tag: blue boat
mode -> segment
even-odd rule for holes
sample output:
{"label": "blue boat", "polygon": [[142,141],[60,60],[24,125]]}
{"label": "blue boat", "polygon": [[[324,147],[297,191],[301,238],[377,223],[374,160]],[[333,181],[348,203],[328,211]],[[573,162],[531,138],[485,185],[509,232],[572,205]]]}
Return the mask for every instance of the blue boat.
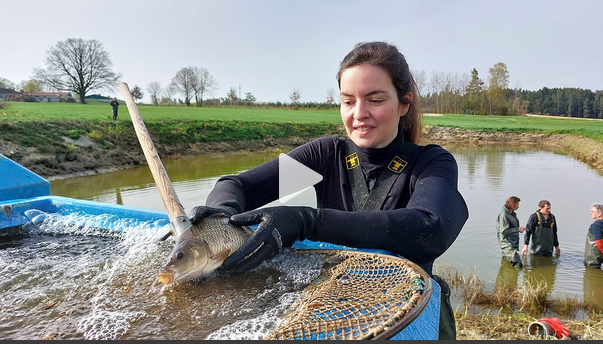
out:
{"label": "blue boat", "polygon": [[[149,223],[160,229],[171,224],[167,212],[135,207],[82,200],[51,195],[50,182],[6,157],[0,154],[0,226],[0,240],[5,241],[26,231],[29,225],[41,220],[36,216],[47,214],[59,214],[63,215],[76,214],[94,216],[97,223],[86,224],[112,231],[127,231],[124,220],[128,223]],[[328,332],[331,330],[322,330],[310,333],[293,333],[293,339],[339,339],[338,336],[347,331],[371,333],[364,339],[409,339],[432,340],[438,339],[439,326],[440,286],[419,267],[413,264],[412,266],[421,277],[421,294],[416,305],[402,316],[396,317],[384,317],[380,322],[389,321],[377,332],[351,324],[349,328]],[[305,240],[294,245],[296,250],[321,252],[325,250],[352,252],[362,255],[378,257],[385,256],[395,258],[390,252],[379,250],[364,250],[321,242]],[[308,320],[328,323],[343,319],[354,324],[354,315],[350,313],[349,308],[344,311],[326,310],[313,320]],[[374,307],[373,313],[379,312],[378,307]],[[325,328],[317,323],[316,328]],[[396,304],[402,304],[405,300],[401,300]]]}

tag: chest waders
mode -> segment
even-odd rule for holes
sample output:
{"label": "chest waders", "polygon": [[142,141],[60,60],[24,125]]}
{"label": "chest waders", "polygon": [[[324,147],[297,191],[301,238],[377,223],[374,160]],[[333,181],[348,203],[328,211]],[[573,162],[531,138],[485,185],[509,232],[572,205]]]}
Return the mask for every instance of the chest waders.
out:
{"label": "chest waders", "polygon": [[537,211],[536,214],[538,221],[538,223],[532,234],[532,244],[530,249],[530,253],[534,255],[543,256],[553,256],[554,239],[554,235],[553,228],[555,223],[555,219],[554,215],[550,214],[551,218],[550,224],[542,218],[540,212]]}
{"label": "chest waders", "polygon": [[[348,173],[348,177],[352,191],[355,206],[358,211],[365,211],[380,210],[392,186],[407,165],[413,161],[418,150],[418,145],[405,141],[402,147],[383,171],[379,177],[373,189],[369,192],[364,174],[360,166],[360,162],[352,141],[346,138],[345,161]],[[445,280],[435,274],[431,276],[441,288],[439,328],[439,339],[450,340],[456,339],[456,328],[454,314],[450,301],[450,290],[448,285]]]}
{"label": "chest waders", "polygon": [[352,141],[346,138],[345,161],[349,179],[353,195],[355,206],[358,211],[365,211],[380,210],[384,202],[386,197],[395,181],[404,169],[414,158],[418,150],[418,146],[409,142],[404,142],[402,147],[383,171],[379,177],[373,189],[369,193],[364,174],[360,166],[360,162]]}
{"label": "chest waders", "polygon": [[504,220],[509,223],[509,228],[500,228],[500,223],[497,223],[497,236],[501,249],[502,256],[516,268],[522,268],[523,266],[519,252],[519,232],[516,230],[505,235],[505,230],[512,228],[519,228],[519,221],[516,214],[507,210],[504,214]]}
{"label": "chest waders", "polygon": [[586,267],[593,268],[601,268],[601,264],[603,263],[603,255],[597,246],[595,242],[595,238],[593,234],[589,231],[586,238],[585,249],[585,256],[584,263]]}

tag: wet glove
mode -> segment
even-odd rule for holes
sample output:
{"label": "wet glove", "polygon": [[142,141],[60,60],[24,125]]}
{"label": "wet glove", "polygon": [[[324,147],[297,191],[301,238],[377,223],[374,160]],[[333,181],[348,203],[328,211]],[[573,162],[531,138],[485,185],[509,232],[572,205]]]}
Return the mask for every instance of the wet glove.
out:
{"label": "wet glove", "polygon": [[[205,218],[213,214],[217,214],[222,213],[227,214],[225,215],[230,216],[235,213],[235,210],[229,207],[213,207],[201,206],[197,206],[192,209],[189,217],[189,221],[191,225],[195,225]],[[159,241],[163,241],[170,237],[173,234],[174,230],[173,228],[172,230],[164,235]]]}
{"label": "wet glove", "polygon": [[554,332],[556,336],[558,339],[562,339],[566,337],[569,337],[569,330],[558,318],[554,317],[552,318],[542,318],[538,319],[538,322],[542,322],[540,323],[546,322],[551,328]]}
{"label": "wet glove", "polygon": [[295,241],[307,239],[313,232],[317,224],[318,210],[310,207],[296,206],[279,206],[258,209],[251,211],[231,216],[230,223],[235,225],[246,226],[258,224],[257,228],[250,238],[236,251],[225,259],[220,270],[227,273],[236,274],[250,270],[257,266],[265,260],[270,258],[287,247],[291,247]]}
{"label": "wet glove", "polygon": [[189,220],[191,225],[195,225],[205,218],[213,214],[217,214],[222,213],[226,214],[229,217],[236,213],[233,208],[227,207],[217,207],[199,206],[195,206],[190,213]]}

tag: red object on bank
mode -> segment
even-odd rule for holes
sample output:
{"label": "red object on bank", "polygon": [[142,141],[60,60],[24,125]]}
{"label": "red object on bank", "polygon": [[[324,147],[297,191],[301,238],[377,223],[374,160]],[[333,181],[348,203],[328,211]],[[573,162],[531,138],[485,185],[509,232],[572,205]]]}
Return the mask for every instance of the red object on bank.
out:
{"label": "red object on bank", "polygon": [[569,337],[569,330],[559,319],[555,317],[551,318],[546,318],[545,317],[538,319],[538,322],[545,323],[546,323],[551,327],[555,334],[558,339],[562,339],[566,337]]}

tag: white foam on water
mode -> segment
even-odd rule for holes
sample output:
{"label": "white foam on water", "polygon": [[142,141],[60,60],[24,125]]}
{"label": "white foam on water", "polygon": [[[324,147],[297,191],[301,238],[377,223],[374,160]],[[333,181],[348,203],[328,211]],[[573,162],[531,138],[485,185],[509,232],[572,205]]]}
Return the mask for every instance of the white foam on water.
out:
{"label": "white foam on water", "polygon": [[293,250],[285,250],[283,253],[274,257],[271,262],[271,266],[275,268],[281,272],[285,278],[299,285],[304,286],[310,283],[320,275],[324,269],[325,260],[322,256],[315,254],[300,253]]}
{"label": "white foam on water", "polygon": [[[154,222],[142,222],[131,219],[120,219],[108,214],[95,216],[77,214],[63,215],[37,214],[29,227],[32,237],[27,246],[5,247],[0,256],[0,271],[9,279],[0,283],[3,292],[9,293],[1,306],[12,319],[6,324],[8,339],[38,339],[42,338],[103,340],[130,339],[262,339],[279,326],[280,322],[300,298],[305,287],[323,272],[325,264],[323,255],[287,250],[243,276],[208,276],[206,280],[186,284],[180,288],[167,288],[157,280],[156,273],[164,263],[174,243],[174,238],[158,242],[171,228],[171,224],[164,221]],[[102,223],[110,223],[112,228],[124,229],[117,231],[102,229]],[[9,260],[11,250],[18,250],[18,260]]]}
{"label": "white foam on water", "polygon": [[[110,340],[121,339],[128,334],[134,322],[147,316],[145,312],[137,309],[125,295],[129,284],[151,285],[155,274],[149,274],[148,267],[156,261],[158,256],[166,256],[166,252],[158,252],[161,248],[156,241],[171,229],[171,224],[159,226],[157,222],[143,222],[132,219],[121,219],[109,214],[91,216],[79,214],[62,215],[58,214],[44,214],[43,221],[33,222],[29,229],[31,234],[69,235],[74,237],[73,245],[81,245],[81,241],[90,236],[114,238],[119,239],[115,244],[104,248],[105,252],[99,252],[97,246],[92,246],[93,254],[83,254],[65,259],[65,264],[59,264],[55,269],[57,274],[50,270],[45,273],[44,279],[65,288],[73,288],[73,314],[78,319],[76,331],[89,340]],[[44,246],[46,252],[56,250],[57,259],[66,244],[49,243]],[[81,288],[91,295],[83,298],[76,291]],[[102,229],[110,223],[111,230]],[[54,254],[49,254],[51,260]]]}
{"label": "white foam on water", "polygon": [[[122,339],[130,330],[133,323],[148,316],[146,312],[136,309],[131,300],[123,297],[130,284],[152,285],[155,274],[149,272],[148,267],[156,263],[157,257],[166,255],[160,251],[160,247],[157,243],[158,237],[169,230],[170,226],[166,226],[159,230],[149,230],[148,224],[139,225],[135,227],[131,227],[123,233],[122,240],[117,246],[112,256],[118,255],[117,257],[106,261],[104,268],[96,277],[94,283],[98,284],[98,292],[90,301],[92,305],[92,312],[78,323],[78,332],[83,333],[86,339],[95,340],[109,340]],[[122,286],[122,288],[115,288],[115,285]],[[140,296],[133,295],[133,299]]]}
{"label": "white foam on water", "polygon": [[90,340],[116,340],[120,339],[127,334],[131,327],[131,323],[132,323],[145,316],[145,314],[141,312],[108,311],[97,309],[88,315],[79,322],[77,330],[84,334],[85,339]]}
{"label": "white foam on water", "polygon": [[[280,281],[276,284],[276,288],[290,289],[293,283],[295,291],[285,293],[279,297],[277,305],[266,309],[259,315],[250,319],[238,320],[232,323],[222,327],[208,335],[206,339],[213,340],[262,340],[279,326],[285,316],[302,297],[303,289],[314,280],[320,276],[324,269],[325,260],[320,255],[312,254],[304,254],[291,250],[286,250],[281,254],[275,256],[272,260],[264,262],[260,268],[273,268],[278,270],[281,274]],[[268,294],[274,291],[267,289],[255,297],[262,298],[262,294]]]}
{"label": "white foam on water", "polygon": [[263,339],[279,326],[282,320],[283,315],[300,299],[301,291],[283,294],[279,299],[279,304],[266,310],[260,316],[250,319],[236,321],[217,330],[208,335],[206,339],[211,340],[259,340]]}

